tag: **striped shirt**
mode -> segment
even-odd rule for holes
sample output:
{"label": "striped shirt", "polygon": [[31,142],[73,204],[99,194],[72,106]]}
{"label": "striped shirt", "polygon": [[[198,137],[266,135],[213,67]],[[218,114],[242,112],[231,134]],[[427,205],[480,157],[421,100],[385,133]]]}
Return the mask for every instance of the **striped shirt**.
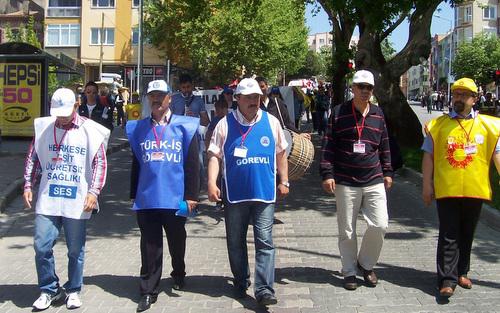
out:
{"label": "striped shirt", "polygon": [[[106,151],[103,144],[101,144],[92,162],[92,180],[90,184],[88,192],[98,196],[100,193],[106,181],[107,165]],[[36,152],[34,146],[34,137],[33,140],[28,151],[25,161],[25,166],[24,177],[25,181],[24,188],[25,191],[32,189],[41,173],[42,169]],[[66,128],[61,127],[56,123],[56,127],[70,131],[73,129],[78,129],[87,118],[81,116],[75,113],[75,119],[73,120],[71,125]]]}
{"label": "striped shirt", "polygon": [[[383,182],[383,177],[392,177],[393,171],[391,165],[391,160],[388,134],[384,117],[382,110],[378,106],[370,104],[360,139],[358,136],[357,125],[361,130],[363,115],[355,109],[356,118],[354,117],[352,101],[348,101],[342,105],[335,107],[329,120],[328,129],[324,137],[320,167],[320,174],[324,180],[334,178],[337,184],[360,187],[372,185]],[[359,139],[365,147],[365,153],[354,153],[354,145]]]}

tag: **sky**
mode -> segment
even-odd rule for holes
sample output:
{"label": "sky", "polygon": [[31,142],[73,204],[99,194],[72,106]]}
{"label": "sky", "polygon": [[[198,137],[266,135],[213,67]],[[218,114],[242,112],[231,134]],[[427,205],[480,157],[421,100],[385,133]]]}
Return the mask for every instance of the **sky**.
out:
{"label": "sky", "polygon": [[[434,15],[431,27],[431,35],[438,34],[443,34],[449,31],[452,26],[453,17],[453,10],[449,4],[442,2],[439,6]],[[332,31],[332,28],[329,22],[327,14],[322,10],[314,16],[311,13],[314,7],[313,5],[307,5],[306,10],[306,19],[310,34]],[[408,39],[408,32],[409,24],[405,21],[394,31],[390,37],[390,41],[393,43],[393,47],[399,52],[405,45]],[[355,33],[356,37],[358,34],[356,31]],[[441,17],[436,17],[437,14]]]}

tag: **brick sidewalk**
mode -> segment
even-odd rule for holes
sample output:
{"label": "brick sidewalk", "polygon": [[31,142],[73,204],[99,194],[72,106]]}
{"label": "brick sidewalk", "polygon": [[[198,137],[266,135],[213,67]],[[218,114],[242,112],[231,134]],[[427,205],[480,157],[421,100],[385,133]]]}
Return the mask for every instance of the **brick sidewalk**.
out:
{"label": "brick sidewalk", "polygon": [[[449,303],[439,303],[435,297],[435,249],[437,237],[435,208],[422,208],[419,189],[412,182],[398,176],[389,196],[390,224],[379,264],[375,269],[381,282],[376,288],[361,287],[354,291],[343,290],[337,241],[337,227],[334,199],[321,192],[317,169],[313,168],[310,175],[292,185],[291,194],[284,204],[279,204],[276,216],[281,223],[274,226],[274,237],[276,249],[276,291],[279,301],[277,305],[269,307],[270,312],[500,312],[500,250],[499,233],[479,224],[473,249],[470,276],[474,284],[472,291],[458,288]],[[139,234],[134,215],[129,209],[128,192],[130,159],[128,150],[109,156],[110,169],[108,184],[101,200],[102,213],[92,218],[89,224],[84,283],[82,294],[83,307],[75,312],[135,312],[138,299],[138,276],[140,264]],[[228,262],[222,213],[216,211],[205,201],[200,207],[201,214],[187,223],[188,237],[186,259],[187,268],[186,289],[180,292],[171,289],[169,256],[164,257],[164,273],[158,302],[147,312],[266,312],[256,306],[253,297],[238,301],[231,298],[231,275]],[[0,312],[29,312],[33,301],[38,295],[32,243],[33,213],[22,210],[19,198],[7,210],[12,217],[8,230],[0,240]],[[66,279],[66,249],[60,241],[55,248],[57,271],[63,284]],[[63,305],[48,309],[47,312],[65,312],[67,308]],[[361,219],[358,223],[358,234],[366,228]],[[254,256],[253,246],[249,244],[249,255]],[[253,243],[253,235],[250,229],[248,240]]]}

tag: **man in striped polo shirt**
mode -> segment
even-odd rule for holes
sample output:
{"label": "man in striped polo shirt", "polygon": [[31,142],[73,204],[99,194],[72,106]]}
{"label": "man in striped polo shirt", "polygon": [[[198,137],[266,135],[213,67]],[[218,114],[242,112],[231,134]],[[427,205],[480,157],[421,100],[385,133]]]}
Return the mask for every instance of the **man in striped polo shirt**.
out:
{"label": "man in striped polo shirt", "polygon": [[[344,289],[354,290],[358,287],[356,278],[357,268],[361,271],[367,286],[375,287],[378,281],[373,269],[378,260],[382,248],[384,237],[388,224],[386,190],[392,186],[392,172],[388,134],[382,110],[378,106],[371,104],[369,100],[373,93],[374,85],[374,77],[372,73],[366,70],[360,70],[354,74],[352,90],[354,94],[354,99],[336,107],[329,120],[328,128],[324,137],[320,173],[322,177],[322,186],[325,191],[336,196],[337,216],[339,232],[339,247],[344,278]],[[360,210],[368,225],[359,252],[357,247],[356,226],[357,216]]]}

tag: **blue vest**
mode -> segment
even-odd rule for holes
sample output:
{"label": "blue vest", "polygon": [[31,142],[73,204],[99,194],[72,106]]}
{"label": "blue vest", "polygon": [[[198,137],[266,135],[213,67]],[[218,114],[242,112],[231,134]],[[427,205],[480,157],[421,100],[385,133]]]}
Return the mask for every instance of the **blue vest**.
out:
{"label": "blue vest", "polygon": [[126,125],[126,130],[132,151],[139,162],[140,170],[136,198],[133,206],[133,210],[148,209],[179,209],[179,204],[184,198],[184,161],[187,157],[190,144],[193,137],[196,133],[199,125],[199,119],[191,117],[172,115],[169,123],[161,135],[164,125],[154,126],[161,146],[157,147],[156,139],[152,127],[151,119],[147,118],[137,121],[129,121]]}
{"label": "blue vest", "polygon": [[276,177],[275,142],[269,121],[268,112],[262,112],[261,120],[253,125],[245,140],[244,145],[247,149],[247,154],[245,158],[234,156],[235,148],[241,146],[242,134],[246,133],[250,127],[241,125],[236,119],[233,112],[227,115],[228,133],[224,146],[224,160],[226,187],[228,202],[235,203],[246,201],[258,201],[268,203],[274,203],[276,199]]}

